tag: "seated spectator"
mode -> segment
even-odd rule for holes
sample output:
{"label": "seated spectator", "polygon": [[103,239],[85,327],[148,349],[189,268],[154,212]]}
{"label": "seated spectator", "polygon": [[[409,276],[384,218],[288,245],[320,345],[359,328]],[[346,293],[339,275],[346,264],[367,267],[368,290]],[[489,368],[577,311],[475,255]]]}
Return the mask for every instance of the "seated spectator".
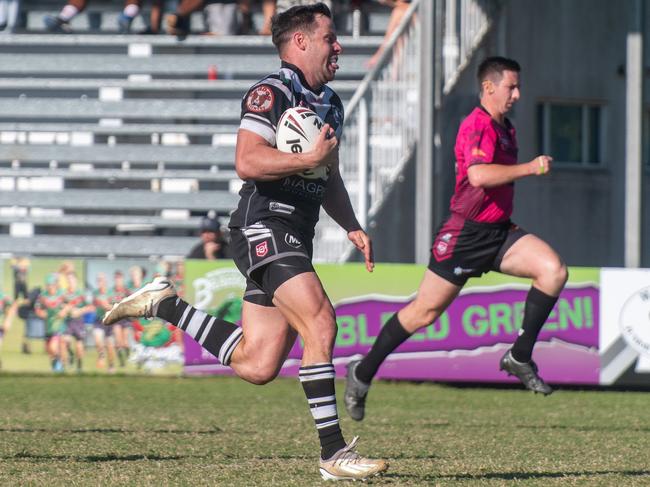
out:
{"label": "seated spectator", "polygon": [[191,27],[191,13],[201,10],[203,11],[205,30],[205,34],[216,35],[236,35],[239,31],[238,0],[181,0],[178,5],[175,12],[167,17],[167,33],[176,36],[180,39],[184,38],[190,33]]}
{"label": "seated spectator", "polygon": [[174,13],[168,16],[166,20],[166,30],[168,34],[177,36],[180,40],[184,38],[190,33],[190,14],[203,8],[203,0],[180,0]]}
{"label": "seated spectator", "polygon": [[379,2],[392,8],[392,10],[388,25],[382,43],[378,49],[366,63],[366,67],[370,69],[374,67],[379,60],[391,36],[400,23],[410,4],[410,0],[379,0]]}
{"label": "seated spectator", "polygon": [[202,219],[200,226],[200,235],[201,241],[191,249],[187,257],[191,259],[205,259],[210,260],[228,258],[227,245],[221,230],[221,225],[217,217],[207,216]]}
{"label": "seated spectator", "polygon": [[203,11],[204,21],[206,30],[206,34],[224,36],[235,35],[239,32],[238,9],[238,5],[237,0],[205,0]]}
{"label": "seated spectator", "polygon": [[[317,3],[317,0],[276,0],[276,13],[279,14],[287,10],[292,7],[296,6],[307,5]],[[331,0],[319,0],[323,3],[332,11],[333,6]]]}
{"label": "seated spectator", "polygon": [[[252,11],[252,5],[253,0],[239,0],[239,7],[241,16],[239,30],[238,34],[243,35],[248,35],[255,34]],[[263,24],[258,33],[260,35],[271,36],[271,20],[276,11],[276,0],[256,0],[259,4],[261,1],[263,17]]]}
{"label": "seated spectator", "polygon": [[0,0],[0,31],[7,30],[7,32],[13,32],[14,28],[16,25],[18,19],[20,8],[20,0]]}
{"label": "seated spectator", "polygon": [[[88,0],[68,0],[68,2],[56,16],[47,15],[44,19],[46,30],[55,33],[71,33],[72,29],[70,25],[71,20],[84,11],[88,3]],[[141,6],[141,0],[126,0],[124,8],[118,17],[118,31],[122,34],[126,34],[130,32],[132,22],[140,12]],[[152,9],[152,30],[157,22],[159,28],[163,0],[154,0],[154,6]],[[154,20],[154,12],[157,12],[158,20]]]}
{"label": "seated spectator", "polygon": [[144,35],[155,35],[160,33],[161,29],[165,0],[152,0],[151,5],[151,9],[149,18],[149,22],[146,28],[137,34]]}

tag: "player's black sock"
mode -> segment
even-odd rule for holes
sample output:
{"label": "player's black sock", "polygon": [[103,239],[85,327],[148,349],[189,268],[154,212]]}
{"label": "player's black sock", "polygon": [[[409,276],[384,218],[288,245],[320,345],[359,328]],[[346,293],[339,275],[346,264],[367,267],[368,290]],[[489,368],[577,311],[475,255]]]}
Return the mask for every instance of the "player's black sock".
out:
{"label": "player's black sock", "polygon": [[405,330],[399,320],[396,312],[385,324],[368,354],[364,357],[356,368],[356,377],[361,381],[367,384],[370,384],[379,367],[388,355],[412,335]]}
{"label": "player's black sock", "polygon": [[300,367],[299,372],[299,378],[307,398],[311,413],[315,421],[321,446],[321,459],[331,458],[337,451],[346,446],[340,427],[336,404],[335,389],[335,371],[331,362]]}
{"label": "player's black sock", "polygon": [[243,337],[241,328],[234,324],[207,314],[197,309],[178,297],[171,297],[162,301],[159,305],[156,316],[173,324],[189,335],[208,351],[218,358],[223,365],[229,365],[233,352]]}
{"label": "player's black sock", "polygon": [[511,354],[516,361],[524,363],[531,360],[533,349],[538,335],[556,302],[559,297],[549,296],[535,287],[531,287],[526,300],[523,321],[519,336],[516,340],[511,350]]}

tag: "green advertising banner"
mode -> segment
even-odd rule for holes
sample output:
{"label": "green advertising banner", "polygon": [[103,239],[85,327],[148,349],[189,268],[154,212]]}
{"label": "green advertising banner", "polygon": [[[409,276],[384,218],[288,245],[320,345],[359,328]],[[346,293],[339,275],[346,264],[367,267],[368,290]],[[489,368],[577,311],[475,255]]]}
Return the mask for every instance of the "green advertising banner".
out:
{"label": "green advertising banner", "polygon": [[[521,324],[525,300],[530,284],[529,280],[513,278],[496,273],[491,273],[481,278],[470,280],[460,295],[436,322],[414,335],[391,355],[380,370],[378,377],[426,380],[473,381],[504,381],[509,379],[498,370],[498,361],[515,339]],[[336,310],[338,330],[334,352],[334,362],[340,375],[344,374],[344,365],[352,358],[367,353],[386,320],[412,299],[425,270],[422,266],[379,264],[371,275],[362,264],[317,265],[316,269]],[[570,272],[571,278],[546,323],[535,351],[535,358],[540,366],[544,365],[544,375],[550,382],[593,384],[598,383],[599,269],[573,268]],[[241,320],[242,298],[245,282],[235,267],[229,262],[186,261],[186,297],[199,308],[233,322]],[[215,358],[186,336],[185,341],[185,360],[187,373],[229,373],[229,369],[221,366]],[[299,339],[292,349],[281,373],[291,375],[296,374],[302,353]]]}

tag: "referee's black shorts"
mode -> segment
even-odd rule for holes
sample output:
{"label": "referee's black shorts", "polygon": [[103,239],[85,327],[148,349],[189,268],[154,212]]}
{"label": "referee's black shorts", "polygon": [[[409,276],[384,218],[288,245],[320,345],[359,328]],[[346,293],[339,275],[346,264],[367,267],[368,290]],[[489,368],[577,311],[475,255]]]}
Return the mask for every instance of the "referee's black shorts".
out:
{"label": "referee's black shorts", "polygon": [[289,230],[277,225],[271,226],[263,222],[259,222],[243,228],[231,228],[231,242],[230,247],[233,259],[240,272],[246,277],[247,284],[243,300],[264,306],[274,306],[272,300],[277,288],[289,279],[305,272],[315,272],[311,261],[312,253],[312,241],[305,241]]}
{"label": "referee's black shorts", "polygon": [[463,286],[470,277],[478,277],[489,271],[499,271],[501,262],[506,252],[518,239],[527,234],[526,231],[509,221],[497,223],[484,223],[467,220],[453,213],[448,219],[441,224],[434,239],[428,269],[455,285]]}

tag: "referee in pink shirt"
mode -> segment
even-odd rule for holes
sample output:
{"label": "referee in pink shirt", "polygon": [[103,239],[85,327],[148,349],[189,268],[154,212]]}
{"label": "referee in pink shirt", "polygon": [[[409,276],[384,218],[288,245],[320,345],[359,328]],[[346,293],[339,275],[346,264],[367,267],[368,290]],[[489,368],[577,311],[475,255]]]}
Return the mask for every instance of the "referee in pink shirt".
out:
{"label": "referee in pink shirt", "polygon": [[388,320],[366,357],[348,365],[345,399],[346,408],[353,419],[360,420],[364,417],[366,396],[373,377],[385,358],[416,331],[434,322],[456,297],[468,279],[492,271],[532,279],[532,286],[527,296],[522,326],[519,336],[500,361],[501,370],[518,377],[527,388],[547,395],[553,390],[539,377],[537,367],[532,358],[532,351],[538,335],[568,278],[567,268],[559,256],[546,242],[511,222],[515,181],[521,178],[549,174],[552,158],[541,154],[529,162],[517,163],[518,150],[515,129],[506,115],[520,98],[519,65],[516,61],[501,57],[489,57],[480,64],[477,75],[480,88],[480,104],[461,123],[455,145],[456,167],[455,191],[450,203],[450,216],[442,224],[435,235],[429,264],[415,299]]}

